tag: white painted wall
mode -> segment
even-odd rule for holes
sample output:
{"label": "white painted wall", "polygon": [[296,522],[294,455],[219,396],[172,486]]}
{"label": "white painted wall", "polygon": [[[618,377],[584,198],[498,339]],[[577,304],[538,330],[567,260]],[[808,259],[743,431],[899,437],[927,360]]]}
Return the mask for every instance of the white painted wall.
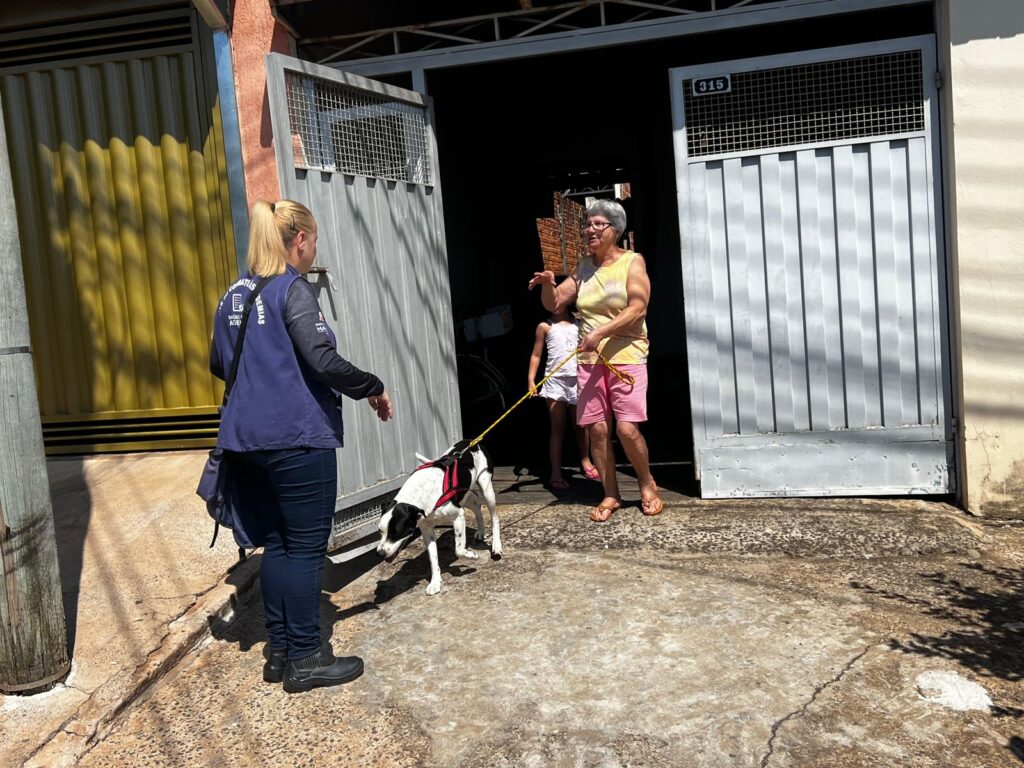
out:
{"label": "white painted wall", "polygon": [[955,356],[959,365],[961,472],[965,503],[970,511],[987,515],[1024,517],[1024,3],[1020,0],[940,0],[940,68],[945,72],[946,176],[953,269]]}

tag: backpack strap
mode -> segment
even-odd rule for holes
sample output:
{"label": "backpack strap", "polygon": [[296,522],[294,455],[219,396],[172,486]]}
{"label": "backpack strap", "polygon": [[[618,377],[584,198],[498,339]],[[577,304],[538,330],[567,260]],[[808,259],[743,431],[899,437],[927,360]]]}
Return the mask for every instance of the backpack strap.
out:
{"label": "backpack strap", "polygon": [[[213,536],[209,548],[213,548],[218,536],[220,525],[219,521],[215,520],[215,524]],[[247,554],[244,547],[238,547],[239,562],[244,562],[247,558]]]}
{"label": "backpack strap", "polygon": [[[239,360],[249,316],[256,299],[265,286],[278,275],[260,277],[255,287],[247,299],[244,306],[238,334],[234,347],[232,360],[228,375],[225,381],[225,387],[221,406],[221,410],[226,405],[228,397],[236,378]],[[213,548],[218,537],[220,522],[215,519],[215,525],[212,539],[209,547]],[[239,561],[243,561],[247,558],[244,548],[238,547]]]}
{"label": "backpack strap", "polygon": [[267,283],[274,279],[277,275],[263,276],[257,283],[254,289],[246,300],[234,348],[232,360],[228,375],[225,381],[225,388],[221,408],[226,405],[229,394],[235,382],[240,356],[250,312],[256,299]]}

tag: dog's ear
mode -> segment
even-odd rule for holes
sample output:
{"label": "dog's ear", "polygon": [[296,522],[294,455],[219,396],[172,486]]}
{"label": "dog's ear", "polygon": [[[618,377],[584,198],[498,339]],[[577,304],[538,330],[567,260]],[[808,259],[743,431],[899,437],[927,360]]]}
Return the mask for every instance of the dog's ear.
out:
{"label": "dog's ear", "polygon": [[424,516],[424,511],[418,507],[405,503],[396,503],[393,508],[390,523],[388,527],[388,536],[391,541],[397,541],[414,533],[418,528],[417,524],[420,517]]}

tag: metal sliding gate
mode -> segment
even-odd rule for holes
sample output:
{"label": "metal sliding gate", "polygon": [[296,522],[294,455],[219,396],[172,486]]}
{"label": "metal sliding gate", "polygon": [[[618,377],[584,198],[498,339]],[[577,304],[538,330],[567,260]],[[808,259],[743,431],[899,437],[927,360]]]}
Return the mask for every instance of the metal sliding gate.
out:
{"label": "metal sliding gate", "polygon": [[0,89],[7,134],[44,437],[48,453],[79,453],[207,446],[215,440],[222,386],[208,371],[211,310],[237,268],[225,169],[227,165],[210,34],[188,4],[150,13],[121,12],[101,18],[0,33]]}
{"label": "metal sliding gate", "polygon": [[415,452],[439,456],[461,433],[453,327],[436,146],[430,100],[421,94],[273,53],[267,57],[267,81],[281,195],[308,205],[319,223],[318,260],[309,277],[317,280],[321,307],[338,336],[340,352],[356,365],[379,374],[393,397],[396,420],[383,426],[365,405],[344,401],[347,448],[339,451],[339,489],[331,549],[348,545],[347,558],[376,544],[353,544],[375,531],[381,507],[416,465]]}
{"label": "metal sliding gate", "polygon": [[932,494],[953,491],[953,457],[946,330],[946,294],[941,220],[936,189],[936,86],[932,38],[912,39],[671,70],[671,82],[696,466],[704,496]]}

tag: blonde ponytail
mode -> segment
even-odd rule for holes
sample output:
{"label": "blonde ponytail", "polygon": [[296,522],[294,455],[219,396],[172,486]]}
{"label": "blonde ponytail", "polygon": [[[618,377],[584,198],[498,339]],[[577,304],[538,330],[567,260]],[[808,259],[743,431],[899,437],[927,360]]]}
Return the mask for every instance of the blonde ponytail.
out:
{"label": "blonde ponytail", "polygon": [[260,200],[255,203],[250,214],[250,233],[246,267],[251,275],[268,276],[284,273],[287,262],[286,257],[297,232],[301,230],[311,235],[316,232],[316,222],[311,212],[302,204],[287,199],[272,203]]}

